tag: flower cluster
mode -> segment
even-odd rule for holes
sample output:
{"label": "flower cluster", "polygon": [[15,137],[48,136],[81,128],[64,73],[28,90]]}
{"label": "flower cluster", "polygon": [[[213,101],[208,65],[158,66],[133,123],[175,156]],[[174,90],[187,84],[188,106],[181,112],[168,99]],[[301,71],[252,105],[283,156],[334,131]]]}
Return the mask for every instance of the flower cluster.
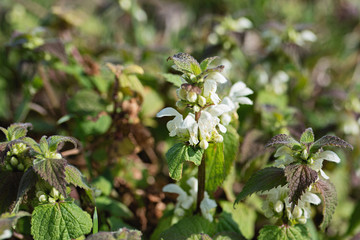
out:
{"label": "flower cluster", "polygon": [[5,161],[5,169],[9,171],[13,171],[16,170],[20,171],[24,171],[27,164],[25,160],[28,160],[28,156],[27,156],[29,148],[23,143],[17,143],[9,147],[11,148],[7,151]]}
{"label": "flower cluster", "polygon": [[[198,187],[198,180],[193,177],[188,179],[186,183],[190,186],[189,195],[179,186],[175,184],[169,184],[163,187],[163,192],[174,193],[178,194],[177,201],[175,208],[175,214],[178,216],[183,216],[186,210],[190,209],[196,201],[197,197]],[[215,208],[217,205],[215,201],[209,198],[208,192],[204,192],[204,199],[200,202],[200,207],[203,218],[204,217],[211,222],[213,221],[213,217],[211,213],[211,209]]]}
{"label": "flower cluster", "polygon": [[42,191],[37,191],[36,195],[38,198],[39,202],[44,203],[56,203],[58,201],[64,201],[65,199],[65,198],[57,189],[53,188],[52,188],[50,193],[48,194]]}
{"label": "flower cluster", "polygon": [[[177,90],[177,94],[180,99],[176,104],[179,108],[186,107],[192,111],[184,118],[176,109],[169,107],[163,109],[157,114],[157,118],[170,116],[175,117],[167,123],[167,128],[171,137],[176,136],[182,140],[188,142],[193,146],[199,145],[202,149],[207,149],[210,142],[222,142],[223,138],[221,134],[226,132],[225,125],[229,124],[233,116],[236,117],[236,112],[240,104],[252,104],[252,101],[246,97],[254,92],[250,89],[242,82],[238,82],[232,86],[229,95],[221,99],[217,92],[218,86],[227,82],[227,80],[220,72],[224,68],[221,66],[211,69],[204,69],[196,75],[181,69],[184,64],[180,64],[176,62],[185,59],[193,64],[201,66],[203,62],[199,65],[190,55],[184,54],[177,54],[172,57],[175,63],[175,69],[185,72],[181,77],[183,85]],[[204,61],[213,61],[205,59]]]}

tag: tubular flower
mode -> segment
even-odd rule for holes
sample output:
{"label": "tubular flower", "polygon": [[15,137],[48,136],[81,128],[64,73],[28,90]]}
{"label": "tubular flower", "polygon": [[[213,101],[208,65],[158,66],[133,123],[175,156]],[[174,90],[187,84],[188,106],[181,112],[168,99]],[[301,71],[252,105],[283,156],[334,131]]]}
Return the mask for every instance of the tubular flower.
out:
{"label": "tubular flower", "polygon": [[209,74],[206,78],[204,84],[203,95],[209,102],[214,104],[218,104],[221,100],[217,94],[216,92],[218,84],[226,83],[227,81],[227,79],[221,74],[217,72],[216,72]]}

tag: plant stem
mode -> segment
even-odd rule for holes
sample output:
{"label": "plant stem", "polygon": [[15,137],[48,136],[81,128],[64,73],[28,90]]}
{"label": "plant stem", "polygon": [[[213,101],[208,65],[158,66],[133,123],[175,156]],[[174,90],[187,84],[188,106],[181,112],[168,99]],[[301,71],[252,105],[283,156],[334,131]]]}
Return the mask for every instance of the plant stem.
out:
{"label": "plant stem", "polygon": [[204,197],[205,187],[205,178],[206,174],[205,169],[206,169],[205,158],[205,152],[202,157],[202,159],[201,163],[198,168],[198,187],[197,200],[197,204],[195,213],[197,213],[201,212],[200,209],[200,204]]}

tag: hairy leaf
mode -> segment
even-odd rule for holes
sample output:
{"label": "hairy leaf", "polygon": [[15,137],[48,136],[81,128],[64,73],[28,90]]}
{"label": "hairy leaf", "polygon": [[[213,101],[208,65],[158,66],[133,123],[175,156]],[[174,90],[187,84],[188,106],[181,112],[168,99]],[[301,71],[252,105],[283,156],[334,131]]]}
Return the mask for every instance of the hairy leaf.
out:
{"label": "hairy leaf", "polygon": [[308,145],[314,142],[314,134],[312,128],[309,128],[305,130],[302,134],[300,140],[301,144]]}
{"label": "hairy leaf", "polygon": [[66,185],[67,183],[65,179],[66,175],[65,173],[65,169],[67,162],[65,159],[45,159],[37,162],[33,165],[33,167],[36,173],[37,173],[46,181],[52,186],[58,190],[62,195],[67,196],[66,191]]}
{"label": "hairy leaf", "polygon": [[26,212],[22,211],[14,214],[6,213],[5,213],[0,216],[0,236],[2,235],[5,230],[10,230],[16,223],[19,218],[26,216],[30,216],[32,215]]}
{"label": "hairy leaf", "polygon": [[290,226],[285,225],[279,226],[273,226],[271,225],[265,226],[260,230],[258,240],[307,240],[311,240],[311,238],[306,227],[303,225],[298,224],[300,225]]}
{"label": "hairy leaf", "polygon": [[96,234],[94,234],[86,238],[86,240],[141,240],[142,233],[140,231],[136,230],[132,230],[125,228],[121,228],[116,232],[100,232]]}
{"label": "hairy leaf", "polygon": [[165,240],[185,240],[191,236],[191,235],[196,234],[204,233],[210,235],[214,233],[215,227],[214,229],[214,224],[210,222],[204,218],[199,216],[189,216],[191,217],[186,217],[182,219],[177,223],[165,231],[160,235],[160,239],[162,238]]}
{"label": "hairy leaf", "polygon": [[42,136],[39,142],[39,148],[40,146],[41,153],[45,153],[49,152],[49,145],[47,139],[47,137],[46,136]]}
{"label": "hairy leaf", "polygon": [[68,184],[72,184],[77,187],[80,187],[84,189],[90,189],[85,180],[81,172],[75,167],[71,165],[66,165],[65,170],[65,179]]}
{"label": "hairy leaf", "polygon": [[209,144],[209,147],[205,150],[206,170],[206,178],[205,182],[206,190],[211,193],[216,190],[219,185],[220,187],[226,177],[225,173],[224,152],[223,147],[224,149],[224,143],[222,142],[223,143],[219,143]]}
{"label": "hairy leaf", "polygon": [[51,240],[68,240],[77,238],[81,236],[90,232],[92,225],[92,220],[89,214],[84,211],[73,202],[63,202],[65,203],[46,204],[37,206],[34,210],[32,215],[31,224],[31,233],[35,240],[48,240],[50,236]]}
{"label": "hairy leaf", "polygon": [[317,172],[306,165],[298,164],[292,164],[285,167],[285,175],[289,184],[289,202],[294,204],[297,205],[298,201],[307,188],[313,183],[315,182],[318,177],[318,176]]}
{"label": "hairy leaf", "polygon": [[289,136],[285,134],[280,134],[275,136],[264,146],[266,147],[270,147],[274,146],[285,145],[291,148],[295,145],[301,145],[296,140]]}
{"label": "hairy leaf", "polygon": [[327,227],[330,222],[335,211],[335,209],[337,205],[337,196],[335,187],[329,180],[325,180],[321,179],[317,181],[315,185],[315,189],[320,193],[320,196],[322,200],[323,206],[323,219],[320,227],[323,231]]}
{"label": "hairy leaf", "polygon": [[180,76],[179,75],[171,74],[162,74],[166,80],[168,82],[172,83],[174,86],[179,87],[182,85],[182,81]]}
{"label": "hairy leaf", "polygon": [[191,146],[186,145],[183,143],[177,143],[171,148],[170,148],[166,154],[166,158],[169,166],[169,173],[170,177],[176,180],[180,180],[182,175],[182,171],[184,161],[189,161],[193,162],[196,166],[200,165],[202,159],[203,151],[202,149],[198,148],[194,148]]}
{"label": "hairy leaf", "polygon": [[11,206],[16,199],[17,192],[16,190],[18,189],[21,178],[23,176],[23,172],[18,172],[0,171],[0,213],[4,213],[5,211],[9,210]]}
{"label": "hairy leaf", "polygon": [[16,201],[17,201],[16,205],[14,209],[14,212],[17,212],[19,208],[23,198],[26,193],[35,185],[37,181],[37,177],[38,177],[33,168],[34,167],[31,167],[27,169],[27,170],[23,175],[20,181],[18,190],[17,191],[17,196]]}
{"label": "hairy leaf", "polygon": [[52,136],[47,139],[49,147],[49,151],[52,152],[54,152],[58,150],[58,145],[62,142],[70,142],[74,144],[75,148],[77,147],[77,143],[76,139],[75,139],[71,137],[65,136],[61,136],[56,135]]}
{"label": "hairy leaf", "polygon": [[[14,123],[9,126],[7,130],[7,141],[10,141],[21,138],[21,137],[25,137],[28,131],[29,130],[27,129],[32,127],[32,124],[28,123]],[[5,134],[4,130],[3,131]]]}
{"label": "hairy leaf", "polygon": [[25,144],[34,151],[38,153],[41,153],[41,150],[38,143],[33,139],[29,137],[25,137],[21,139],[21,142]]}
{"label": "hairy leaf", "polygon": [[204,71],[208,68],[208,67],[214,60],[218,58],[217,56],[213,56],[215,57],[210,57],[203,60],[200,64],[201,70]]}
{"label": "hairy leaf", "polygon": [[192,73],[195,75],[197,75],[201,73],[201,69],[199,63],[190,55],[186,53],[180,53],[173,55],[174,56],[168,58],[168,60],[172,60],[177,67],[177,70],[179,70],[184,73]]}
{"label": "hairy leaf", "polygon": [[310,151],[313,153],[317,152],[320,148],[327,146],[335,146],[340,147],[353,149],[353,146],[340,138],[336,136],[324,136],[319,139],[311,146]]}
{"label": "hairy leaf", "polygon": [[250,177],[250,178],[247,182],[242,190],[238,195],[236,199],[234,204],[235,204],[242,200],[247,196],[260,191],[265,191],[269,190],[278,186],[283,186],[287,183],[284,171],[284,169],[280,168],[273,167],[269,167],[260,170]]}
{"label": "hairy leaf", "polygon": [[217,234],[216,234],[213,239],[214,240],[244,240],[247,239],[243,237],[240,233],[232,232],[222,232]]}

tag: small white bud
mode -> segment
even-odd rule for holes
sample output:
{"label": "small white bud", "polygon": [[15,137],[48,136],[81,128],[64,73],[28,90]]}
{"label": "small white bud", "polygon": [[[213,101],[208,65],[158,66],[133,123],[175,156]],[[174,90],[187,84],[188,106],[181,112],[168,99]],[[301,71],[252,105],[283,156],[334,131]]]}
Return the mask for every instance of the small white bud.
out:
{"label": "small white bud", "polygon": [[200,147],[203,149],[207,149],[209,145],[209,143],[204,139],[200,141]]}
{"label": "small white bud", "polygon": [[194,105],[193,108],[195,112],[199,112],[201,109],[198,105]]}
{"label": "small white bud", "polygon": [[57,189],[53,188],[52,189],[50,194],[53,198],[57,199],[59,196],[59,191]]}
{"label": "small white bud", "polygon": [[307,220],[305,217],[306,216],[300,216],[302,217],[298,218],[298,222],[302,224],[306,224]]}
{"label": "small white bud", "polygon": [[302,152],[301,156],[304,160],[308,160],[307,159],[309,155],[307,149],[304,149]]}
{"label": "small white bud", "polygon": [[48,201],[50,202],[48,203],[56,203],[56,200],[54,198],[50,197],[49,197]]}
{"label": "small white bud", "polygon": [[187,96],[187,91],[185,89],[181,88],[179,89],[178,89],[177,93],[180,99],[185,100]]}
{"label": "small white bud", "polygon": [[190,102],[195,102],[197,99],[197,94],[194,92],[190,91],[189,93],[188,91],[187,98],[186,99]]}
{"label": "small white bud", "polygon": [[54,158],[57,159],[62,159],[62,155],[60,153],[56,153]]}
{"label": "small white bud", "polygon": [[218,143],[224,142],[223,141],[223,136],[219,134],[218,134],[214,137],[214,141]]}
{"label": "small white bud", "polygon": [[12,153],[15,155],[17,155],[19,152],[17,148],[18,147],[14,147],[12,150]]}
{"label": "small white bud", "polygon": [[274,206],[274,210],[278,213],[282,212],[284,208],[284,205],[282,201],[278,200],[275,204]]}
{"label": "small white bud", "polygon": [[36,197],[38,197],[38,199],[41,195],[45,195],[46,194],[42,191],[37,191],[36,193]]}
{"label": "small white bud", "polygon": [[12,166],[16,166],[18,163],[18,159],[15,157],[11,157],[11,158],[10,162]]}
{"label": "small white bud", "polygon": [[199,95],[197,100],[199,105],[202,107],[204,107],[206,104],[206,98],[200,95]]}
{"label": "small white bud", "polygon": [[191,73],[190,78],[193,82],[197,80],[195,75],[193,73],[192,75]]}
{"label": "small white bud", "polygon": [[65,200],[65,197],[61,194],[59,194],[59,200],[61,201]]}
{"label": "small white bud", "polygon": [[183,108],[187,106],[187,104],[182,100],[180,100],[176,102],[176,106],[179,108]]}
{"label": "small white bud", "polygon": [[47,197],[44,195],[40,195],[39,197],[39,201],[43,203],[47,201]]}
{"label": "small white bud", "polygon": [[295,206],[292,213],[295,219],[296,218],[300,218],[302,215],[302,209],[300,207],[296,206]]}

